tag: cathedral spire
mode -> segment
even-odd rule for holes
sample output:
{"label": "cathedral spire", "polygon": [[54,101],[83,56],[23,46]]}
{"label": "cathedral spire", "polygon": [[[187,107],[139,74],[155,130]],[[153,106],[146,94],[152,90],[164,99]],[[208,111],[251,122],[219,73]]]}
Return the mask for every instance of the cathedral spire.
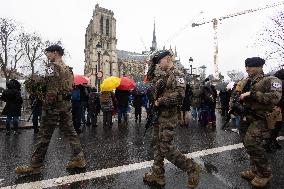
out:
{"label": "cathedral spire", "polygon": [[155,29],[155,20],[154,22],[154,28],[153,33],[152,46],[150,49],[152,50],[150,51],[155,51],[157,48],[156,36]]}

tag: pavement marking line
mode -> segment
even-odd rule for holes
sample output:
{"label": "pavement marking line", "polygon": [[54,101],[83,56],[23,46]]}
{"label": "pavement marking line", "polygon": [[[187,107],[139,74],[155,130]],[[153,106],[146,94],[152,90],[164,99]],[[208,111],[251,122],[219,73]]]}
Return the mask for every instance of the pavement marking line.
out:
{"label": "pavement marking line", "polygon": [[[37,189],[53,187],[69,184],[85,180],[89,180],[93,179],[107,176],[117,174],[133,171],[137,170],[151,167],[153,163],[153,159],[152,161],[148,161],[137,163],[126,165],[110,168],[93,171],[72,175],[65,176],[51,179],[38,181],[34,182],[26,183],[15,185],[5,187],[1,187],[1,189]],[[238,143],[238,144],[229,145],[220,147],[213,148],[185,154],[188,157],[195,158],[223,152],[242,148],[244,147],[242,143]],[[284,140],[284,136],[280,136],[277,140]],[[169,163],[167,160],[164,162]]]}

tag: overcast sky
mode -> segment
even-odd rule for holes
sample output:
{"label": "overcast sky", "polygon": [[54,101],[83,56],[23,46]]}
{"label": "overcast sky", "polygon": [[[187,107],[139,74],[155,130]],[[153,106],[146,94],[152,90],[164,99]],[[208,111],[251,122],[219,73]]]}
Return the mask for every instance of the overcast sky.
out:
{"label": "overcast sky", "polygon": [[[28,32],[37,32],[45,38],[52,40],[61,40],[70,54],[70,58],[67,58],[67,63],[73,67],[76,73],[83,73],[84,63],[84,42],[85,30],[92,16],[93,11],[97,2],[102,7],[112,10],[117,21],[117,49],[136,52],[140,52],[151,46],[153,26],[154,19],[156,22],[156,31],[158,47],[161,48],[166,44],[166,48],[177,46],[177,50],[182,62],[189,69],[188,57],[194,58],[193,66],[196,67],[203,65],[207,66],[207,74],[213,73],[213,32],[212,23],[193,28],[191,27],[191,23],[218,17],[248,9],[258,8],[279,1],[273,0],[194,0],[177,0],[173,1],[169,0],[107,0],[0,0],[0,17],[5,17],[14,19],[23,25]],[[256,40],[255,35],[269,22],[269,17],[275,15],[276,12],[284,8],[283,5],[276,8],[272,8],[241,16],[224,20],[219,25],[218,35],[219,43],[219,69],[223,74],[232,69],[244,70],[244,61],[246,57],[263,55],[259,48],[252,45]],[[270,67],[275,65],[267,63],[266,70]]]}

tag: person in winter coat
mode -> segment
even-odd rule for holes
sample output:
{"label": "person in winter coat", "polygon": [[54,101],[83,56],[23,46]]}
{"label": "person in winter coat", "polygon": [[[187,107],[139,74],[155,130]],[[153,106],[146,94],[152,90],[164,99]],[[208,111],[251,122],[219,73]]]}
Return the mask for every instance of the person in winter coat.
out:
{"label": "person in winter coat", "polygon": [[118,115],[118,123],[120,126],[122,117],[124,118],[124,122],[127,126],[128,123],[127,112],[129,105],[129,99],[130,93],[131,92],[127,91],[116,89],[115,93],[116,101],[117,99]]}
{"label": "person in winter coat", "polygon": [[115,109],[115,98],[113,92],[107,91],[102,91],[100,95],[100,106],[103,113],[103,124],[104,128],[106,126],[111,127],[113,123],[112,120],[112,114]]}
{"label": "person in winter coat", "polygon": [[72,112],[72,117],[73,125],[75,130],[78,134],[82,132],[81,127],[81,119],[82,114],[81,109],[82,111],[81,98],[81,92],[80,87],[76,85],[76,87],[74,84],[71,94]]}
{"label": "person in winter coat", "polygon": [[227,114],[229,110],[229,105],[231,93],[232,92],[228,89],[222,89],[219,94],[221,106],[221,115],[223,116],[227,116]]}
{"label": "person in winter coat", "polygon": [[185,120],[186,113],[190,111],[191,102],[192,94],[192,90],[189,84],[186,84],[185,96],[184,96],[181,108],[182,116],[181,115],[182,119],[182,125],[185,126],[186,126],[186,118]]}
{"label": "person in winter coat", "polygon": [[210,88],[210,93],[213,101],[212,102],[211,106],[209,108],[209,127],[212,128],[216,128],[216,113],[215,115],[216,105],[217,98],[218,94],[217,96],[217,91],[214,85],[210,85],[209,90]]}
{"label": "person in winter coat", "polygon": [[216,119],[215,114],[215,104],[214,94],[212,91],[209,83],[207,83],[202,87],[201,98],[201,112],[199,118],[199,122],[201,126],[208,126],[206,127],[211,128],[215,127],[214,123]]}
{"label": "person in winter coat", "polygon": [[[88,99],[89,87],[84,84],[83,85],[79,85],[80,93],[81,109],[81,122],[84,126],[85,125],[89,126],[90,124],[89,116],[88,105]],[[85,116],[86,114],[86,110],[87,112],[87,123],[86,120]]]}
{"label": "person in winter coat", "polygon": [[194,84],[192,89],[191,106],[191,111],[193,119],[194,120],[198,120],[200,116],[201,99],[202,87],[203,86],[199,83],[195,83],[197,84]]}
{"label": "person in winter coat", "polygon": [[143,95],[135,93],[135,90],[132,94],[133,98],[133,106],[135,110],[135,122],[136,124],[138,120],[139,122],[140,124],[141,122],[142,107],[143,105],[143,97],[146,95]]}
{"label": "person in winter coat", "polygon": [[89,95],[88,102],[89,113],[91,125],[93,126],[97,126],[97,117],[100,112],[101,107],[100,106],[100,95],[101,94],[97,93],[97,89],[95,88],[91,88]]}
{"label": "person in winter coat", "polygon": [[11,79],[6,85],[7,89],[3,91],[2,95],[0,98],[2,100],[5,102],[6,102],[6,104],[3,110],[2,114],[7,116],[6,123],[6,135],[10,135],[11,131],[10,127],[10,123],[13,122],[14,129],[14,133],[17,134],[19,134],[20,133],[18,129],[19,129],[19,119],[21,115],[21,110],[23,102],[23,100],[21,96],[21,85],[17,80],[13,79]]}

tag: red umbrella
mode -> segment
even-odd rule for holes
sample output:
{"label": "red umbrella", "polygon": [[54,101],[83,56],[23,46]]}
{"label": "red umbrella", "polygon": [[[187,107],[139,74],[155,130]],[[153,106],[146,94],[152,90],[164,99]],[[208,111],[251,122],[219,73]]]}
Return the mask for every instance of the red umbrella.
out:
{"label": "red umbrella", "polygon": [[90,79],[88,77],[81,75],[74,74],[74,83],[75,85],[86,84],[88,83]]}
{"label": "red umbrella", "polygon": [[127,77],[122,77],[121,80],[120,84],[117,88],[117,89],[124,90],[133,90],[135,88],[136,84],[134,80],[130,79]]}

